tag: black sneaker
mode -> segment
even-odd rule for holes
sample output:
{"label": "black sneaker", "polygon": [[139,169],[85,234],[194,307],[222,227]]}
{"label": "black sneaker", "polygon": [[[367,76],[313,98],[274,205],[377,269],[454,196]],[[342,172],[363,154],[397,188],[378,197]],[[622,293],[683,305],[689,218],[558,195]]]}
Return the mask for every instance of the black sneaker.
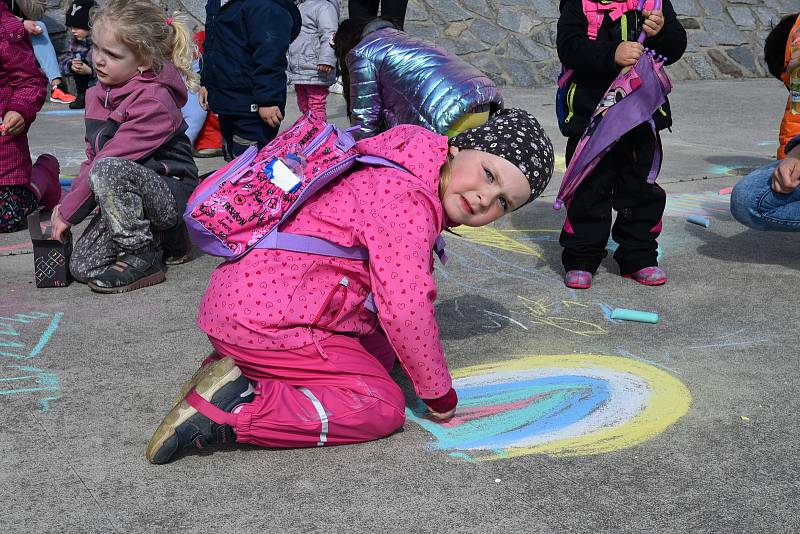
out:
{"label": "black sneaker", "polygon": [[[217,423],[201,413],[184,398],[181,402],[173,407],[153,434],[146,451],[147,460],[154,464],[165,464],[186,454],[194,453],[228,444],[235,443],[235,433],[230,425]],[[195,392],[201,397],[223,411],[230,412],[239,404],[252,402],[255,396],[255,392],[250,382],[241,372],[230,356],[207,364],[193,379]]]}
{"label": "black sneaker", "polygon": [[165,274],[161,265],[161,251],[152,249],[134,252],[126,252],[118,256],[117,261],[94,279],[89,280],[88,284],[91,290],[101,293],[122,293],[161,283],[165,280]]}
{"label": "black sneaker", "polygon": [[78,96],[75,100],[68,105],[69,109],[84,109],[85,107],[85,97],[83,96]]}
{"label": "black sneaker", "polygon": [[178,225],[170,229],[163,232],[160,237],[163,254],[163,262],[167,265],[176,265],[184,263],[191,259],[192,245],[185,222],[181,219]]}

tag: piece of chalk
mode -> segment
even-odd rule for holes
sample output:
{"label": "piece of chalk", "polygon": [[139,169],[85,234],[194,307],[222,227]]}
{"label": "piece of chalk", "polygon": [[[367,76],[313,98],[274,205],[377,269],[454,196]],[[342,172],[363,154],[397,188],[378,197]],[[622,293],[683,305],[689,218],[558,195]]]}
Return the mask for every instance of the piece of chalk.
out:
{"label": "piece of chalk", "polygon": [[687,221],[707,228],[710,227],[710,222],[709,218],[697,215],[690,215],[687,219]]}
{"label": "piece of chalk", "polygon": [[732,193],[733,187],[731,186],[732,187],[727,187],[722,189],[719,191],[719,195],[729,195]]}
{"label": "piece of chalk", "polygon": [[620,308],[617,308],[612,311],[610,318],[620,320],[642,322],[655,324],[659,322],[659,317],[657,313]]}

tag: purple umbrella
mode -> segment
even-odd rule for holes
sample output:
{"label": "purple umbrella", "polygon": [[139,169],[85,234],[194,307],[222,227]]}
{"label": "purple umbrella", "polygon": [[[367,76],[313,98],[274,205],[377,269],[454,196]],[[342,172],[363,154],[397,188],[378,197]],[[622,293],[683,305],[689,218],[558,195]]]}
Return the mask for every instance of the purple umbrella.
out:
{"label": "purple umbrella", "polygon": [[[647,121],[656,132],[652,116],[665,101],[672,87],[671,83],[663,67],[666,58],[659,56],[652,50],[647,49],[634,66],[622,70],[612,83],[593,113],[586,128],[579,141],[569,165],[563,177],[562,183],[553,208],[557,210],[569,201],[578,187],[605,155],[621,137],[635,127]],[[652,165],[647,180],[651,183],[655,182],[661,165],[662,153],[660,141],[656,135],[657,143]],[[642,30],[637,40],[642,44],[647,34]],[[637,10],[641,11],[646,0],[639,0]],[[661,0],[656,0],[654,9],[661,9]]]}

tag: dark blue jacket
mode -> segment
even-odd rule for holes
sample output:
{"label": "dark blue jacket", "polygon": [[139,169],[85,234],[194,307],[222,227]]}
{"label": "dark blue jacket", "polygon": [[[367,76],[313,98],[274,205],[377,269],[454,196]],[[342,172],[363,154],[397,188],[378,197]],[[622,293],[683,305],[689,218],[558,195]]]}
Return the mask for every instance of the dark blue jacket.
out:
{"label": "dark blue jacket", "polygon": [[208,90],[208,98],[211,109],[218,114],[246,115],[257,111],[257,107],[278,106],[283,113],[286,99],[286,87],[287,49],[300,32],[302,21],[300,13],[292,0],[231,0],[220,8],[220,0],[208,0],[206,7],[206,34],[200,83]]}

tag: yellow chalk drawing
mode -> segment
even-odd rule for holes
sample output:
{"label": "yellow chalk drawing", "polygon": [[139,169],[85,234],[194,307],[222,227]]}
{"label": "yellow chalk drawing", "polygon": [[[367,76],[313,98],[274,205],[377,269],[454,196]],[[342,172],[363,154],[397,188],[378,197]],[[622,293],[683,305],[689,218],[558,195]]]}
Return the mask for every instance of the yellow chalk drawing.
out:
{"label": "yellow chalk drawing", "polygon": [[[597,324],[589,321],[559,316],[552,313],[556,303],[551,299],[544,297],[534,300],[518,295],[517,297],[532,316],[531,321],[532,323],[545,326],[550,326],[560,330],[586,337],[591,336],[604,335],[608,334],[608,330]],[[570,300],[561,300],[561,305],[568,309],[573,306],[587,308],[586,304]]]}
{"label": "yellow chalk drawing", "polygon": [[568,354],[564,355],[529,355],[514,359],[453,370],[454,386],[462,399],[454,419],[441,425],[422,418],[411,417],[435,436],[438,448],[457,452],[450,455],[476,461],[488,461],[537,454],[572,456],[606,453],[631,447],[656,437],[687,413],[691,403],[691,394],[682,382],[665,371],[647,363],[622,357],[591,354]]}
{"label": "yellow chalk drawing", "polygon": [[566,162],[565,156],[561,155],[555,155],[555,161],[554,170],[558,172],[565,172],[567,167]]}
{"label": "yellow chalk drawing", "polygon": [[457,233],[460,234],[461,239],[478,244],[507,251],[533,256],[539,258],[544,258],[542,249],[535,245],[533,246],[522,243],[504,235],[507,231],[502,230],[487,226],[475,228],[471,227],[462,226],[457,229]]}

